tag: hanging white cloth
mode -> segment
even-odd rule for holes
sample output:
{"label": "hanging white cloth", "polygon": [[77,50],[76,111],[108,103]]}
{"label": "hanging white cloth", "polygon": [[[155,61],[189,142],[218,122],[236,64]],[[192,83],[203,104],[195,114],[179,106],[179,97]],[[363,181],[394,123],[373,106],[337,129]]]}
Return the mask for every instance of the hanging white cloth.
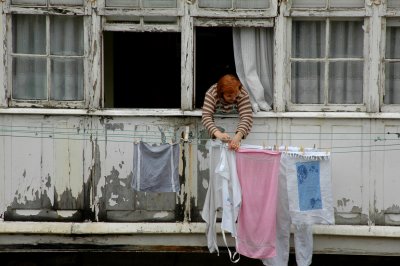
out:
{"label": "hanging white cloth", "polygon": [[291,226],[293,227],[294,241],[296,260],[298,266],[307,266],[311,264],[313,251],[313,239],[312,224],[334,224],[334,213],[332,203],[330,166],[330,154],[325,152],[319,152],[314,149],[306,149],[302,151],[297,147],[280,148],[282,152],[279,177],[277,215],[277,220],[276,257],[262,260],[264,265],[273,266],[281,266],[288,265],[290,244],[289,243]]}
{"label": "hanging white cloth", "polygon": [[225,144],[218,140],[211,140],[207,143],[210,159],[210,175],[209,184],[201,215],[207,226],[206,231],[208,248],[210,252],[219,252],[216,234],[216,223],[218,212],[222,212],[221,229],[231,233],[231,237],[236,237],[236,222],[241,203],[241,193],[240,184],[236,173],[235,152],[228,150]]}
{"label": "hanging white cloth", "polygon": [[235,64],[237,74],[240,80],[249,93],[252,106],[254,112],[271,110],[271,105],[273,101],[273,29],[243,28],[233,28],[233,40]]}

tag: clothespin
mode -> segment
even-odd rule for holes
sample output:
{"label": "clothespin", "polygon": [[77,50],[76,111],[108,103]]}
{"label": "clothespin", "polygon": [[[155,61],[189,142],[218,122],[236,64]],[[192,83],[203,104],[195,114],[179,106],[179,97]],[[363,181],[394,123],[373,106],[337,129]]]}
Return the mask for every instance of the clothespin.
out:
{"label": "clothespin", "polygon": [[285,151],[288,152],[288,147],[289,146],[285,145]]}
{"label": "clothespin", "polygon": [[266,147],[264,140],[262,145],[263,147],[264,150]]}
{"label": "clothespin", "polygon": [[185,126],[184,142],[185,141],[186,143],[189,139],[189,126]]}
{"label": "clothespin", "polygon": [[304,147],[302,146],[300,146],[300,152],[303,153],[304,153]]}
{"label": "clothespin", "polygon": [[277,144],[274,144],[273,150],[276,151],[277,151]]}

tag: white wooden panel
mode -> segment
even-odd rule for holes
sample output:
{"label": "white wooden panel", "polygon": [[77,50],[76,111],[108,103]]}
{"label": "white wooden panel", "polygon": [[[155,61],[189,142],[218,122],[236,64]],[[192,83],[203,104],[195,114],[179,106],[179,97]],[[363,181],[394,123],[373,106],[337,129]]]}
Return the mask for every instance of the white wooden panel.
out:
{"label": "white wooden panel", "polygon": [[72,119],[57,121],[54,122],[54,148],[53,152],[54,156],[54,184],[57,195],[58,205],[59,209],[75,209],[82,206],[81,202],[77,201],[80,196],[82,197],[84,189],[83,182],[83,171],[84,163],[83,150],[85,138],[83,124],[80,117],[79,119]]}
{"label": "white wooden panel", "polygon": [[313,125],[310,123],[298,124],[296,123],[295,125],[291,125],[290,128],[290,134],[288,146],[296,146],[305,148],[308,147],[317,147],[317,148],[321,146],[321,143],[320,138],[322,137],[321,132],[321,126],[317,125]]}
{"label": "white wooden panel", "polygon": [[363,183],[363,168],[368,166],[363,161],[363,153],[368,151],[368,147],[363,148],[362,135],[363,131],[362,126],[350,125],[332,125],[332,177],[334,202],[338,212],[350,213],[354,211],[352,207],[361,208],[363,205],[362,189]]}
{"label": "white wooden panel", "polygon": [[40,119],[34,118],[28,121],[25,119],[14,119],[12,123],[11,154],[11,177],[11,192],[15,201],[12,207],[37,208],[41,208],[41,200],[44,178],[42,175],[42,134],[42,124]]}
{"label": "white wooden panel", "polygon": [[399,191],[400,185],[400,165],[399,161],[400,155],[400,126],[387,124],[385,127],[385,137],[386,141],[384,143],[383,171],[383,191],[382,195],[380,195],[383,199],[383,206],[385,213],[393,213],[400,214],[400,195]]}

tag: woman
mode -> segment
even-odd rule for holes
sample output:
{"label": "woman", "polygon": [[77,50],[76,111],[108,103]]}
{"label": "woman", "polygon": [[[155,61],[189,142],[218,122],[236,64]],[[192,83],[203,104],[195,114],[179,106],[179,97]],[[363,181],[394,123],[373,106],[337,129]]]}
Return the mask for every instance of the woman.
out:
{"label": "woman", "polygon": [[[216,138],[229,143],[228,147],[232,150],[237,150],[240,145],[240,141],[248,135],[251,129],[253,122],[253,117],[251,105],[248,93],[244,88],[238,78],[233,75],[228,74],[220,78],[218,82],[210,87],[206,93],[205,96],[202,113],[202,123],[208,131],[212,138]],[[220,131],[214,122],[214,114],[231,114],[234,113],[239,113],[239,122],[237,126],[235,134],[232,138],[229,134]]]}

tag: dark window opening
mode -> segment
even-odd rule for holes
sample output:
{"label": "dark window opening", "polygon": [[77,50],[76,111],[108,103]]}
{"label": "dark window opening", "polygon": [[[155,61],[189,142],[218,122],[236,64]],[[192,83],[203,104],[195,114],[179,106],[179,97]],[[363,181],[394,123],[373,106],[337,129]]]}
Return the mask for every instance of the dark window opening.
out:
{"label": "dark window opening", "polygon": [[217,82],[219,78],[225,74],[236,74],[233,49],[232,28],[220,27],[208,28],[196,27],[196,41],[195,45],[196,61],[195,93],[196,97],[195,104],[195,108],[201,108],[203,104],[205,92],[209,89],[210,86]]}
{"label": "dark window opening", "polygon": [[162,32],[104,32],[104,108],[180,108],[181,102],[181,40],[180,33],[170,32],[166,33]]}

